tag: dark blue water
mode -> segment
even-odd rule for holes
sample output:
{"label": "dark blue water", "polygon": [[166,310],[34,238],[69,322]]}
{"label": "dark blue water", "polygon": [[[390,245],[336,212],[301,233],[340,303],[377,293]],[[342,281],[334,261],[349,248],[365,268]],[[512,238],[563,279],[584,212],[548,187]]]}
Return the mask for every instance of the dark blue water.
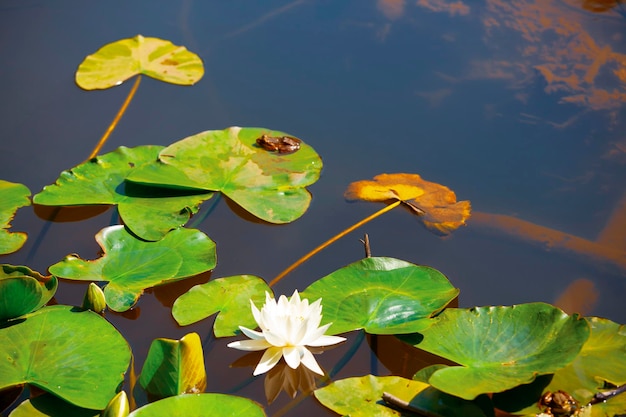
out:
{"label": "dark blue water", "polygon": [[[548,249],[536,241],[476,221],[444,240],[428,232],[406,211],[395,209],[306,263],[277,285],[276,293],[288,293],[364,256],[360,236],[369,233],[374,255],[395,257],[439,268],[461,291],[460,306],[512,304],[535,301],[556,302],[569,289],[584,288],[583,296],[567,296],[572,309],[626,323],[626,225],[611,217],[626,194],[626,144],[624,112],[626,97],[626,21],[619,9],[593,15],[573,0],[456,2],[438,0],[402,1],[117,1],[100,2],[3,0],[0,4],[0,123],[1,179],[23,183],[34,193],[55,180],[60,172],[85,160],[130,90],[130,83],[105,91],[84,92],[73,84],[74,72],[83,58],[104,44],[138,34],[163,38],[188,47],[204,60],[206,75],[195,87],[181,87],[144,78],[135,98],[103,152],[125,145],[168,144],[197,132],[231,126],[260,126],[290,132],[314,147],[324,160],[323,177],[310,188],[314,198],[308,213],[293,224],[278,227],[242,220],[223,200],[199,227],[218,243],[218,265],[212,277],[249,273],[271,279],[291,263],[335,233],[380,208],[372,203],[347,203],[342,196],[348,184],[383,173],[414,172],[453,189],[460,200],[471,200],[474,211],[506,215],[594,242],[611,220],[617,239],[599,241],[618,253],[610,259],[556,247]],[[30,239],[21,251],[1,259],[3,263],[26,264],[42,272],[70,252],[94,259],[99,251],[92,235],[115,220],[111,211],[82,222],[52,223],[39,246],[36,239],[46,224],[28,207],[17,212],[13,229],[29,231]],[[142,297],[138,319],[109,315],[133,346],[139,364],[155,337],[179,337],[192,330],[209,335],[211,320],[181,330],[170,317],[171,301],[185,289],[185,284]],[[209,391],[227,391],[245,379],[252,369],[227,369],[240,353],[226,350],[220,340],[207,349],[225,359],[209,363]],[[340,377],[370,373],[369,351],[365,344]],[[56,297],[60,303],[80,304],[84,286],[66,283]],[[263,401],[261,381],[256,381],[239,393]],[[326,368],[350,348],[342,346],[319,359]],[[296,410],[323,413],[313,400],[307,400]],[[270,415],[287,402],[285,396],[267,409]]]}

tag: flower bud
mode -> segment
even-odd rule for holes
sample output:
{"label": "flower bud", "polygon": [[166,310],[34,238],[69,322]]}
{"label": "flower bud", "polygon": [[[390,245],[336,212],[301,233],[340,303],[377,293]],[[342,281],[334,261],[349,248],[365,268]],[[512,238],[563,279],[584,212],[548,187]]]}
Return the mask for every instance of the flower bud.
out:
{"label": "flower bud", "polygon": [[105,296],[101,288],[94,283],[90,283],[84,298],[83,301],[82,308],[86,310],[88,309],[93,311],[99,314],[103,312],[106,307],[106,303]]}

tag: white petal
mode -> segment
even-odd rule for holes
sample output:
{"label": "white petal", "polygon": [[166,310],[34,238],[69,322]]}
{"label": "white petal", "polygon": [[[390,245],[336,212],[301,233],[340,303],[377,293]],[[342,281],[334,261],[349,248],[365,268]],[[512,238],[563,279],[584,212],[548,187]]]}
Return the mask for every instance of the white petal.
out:
{"label": "white petal", "polygon": [[264,328],[264,324],[262,320],[261,313],[252,300],[250,300],[252,313],[255,320],[259,326],[263,331]]}
{"label": "white petal", "polygon": [[252,339],[258,340],[265,339],[264,334],[261,332],[249,329],[243,326],[239,326],[239,327],[243,334]]}
{"label": "white petal", "polygon": [[302,345],[306,345],[300,341],[306,340],[309,332],[309,328],[308,319],[293,318],[289,321],[294,321],[294,328],[291,333],[289,341],[293,346]]}
{"label": "white petal", "polygon": [[326,331],[330,326],[333,323],[329,323],[325,325],[316,329],[312,329],[307,332],[306,337],[301,340],[301,344],[304,345],[310,345],[310,344],[318,339],[323,336]]}
{"label": "white petal", "polygon": [[342,342],[346,340],[346,338],[337,336],[333,336],[323,335],[317,339],[307,344],[307,346],[318,347],[332,345]]}
{"label": "white petal", "polygon": [[268,349],[271,345],[264,340],[245,340],[241,341],[236,341],[230,343],[226,346],[240,350],[249,351],[256,351]]}
{"label": "white petal", "polygon": [[300,350],[302,349],[306,350],[306,348],[300,347],[285,347],[282,351],[283,356],[287,364],[290,368],[295,369],[300,365],[300,360],[301,354]]}
{"label": "white petal", "polygon": [[274,367],[279,361],[282,355],[282,348],[270,347],[266,351],[263,355],[259,363],[255,369],[252,375],[259,375],[264,373],[268,371]]}
{"label": "white petal", "polygon": [[312,371],[320,375],[324,375],[324,373],[316,361],[313,355],[308,349],[304,349],[303,354],[301,359],[301,363],[306,367]]}
{"label": "white petal", "polygon": [[296,305],[301,303],[301,300],[298,292],[297,289],[296,289],[291,297],[291,302],[294,303],[294,302],[297,303]]}
{"label": "white petal", "polygon": [[267,331],[263,333],[266,341],[273,346],[279,347],[283,347],[287,344],[285,338],[280,334],[276,334],[273,332]]}
{"label": "white petal", "polygon": [[287,343],[287,338],[285,322],[285,317],[281,315],[267,311],[263,310],[261,313],[266,328],[263,329],[266,339],[272,344],[276,346],[283,346]]}

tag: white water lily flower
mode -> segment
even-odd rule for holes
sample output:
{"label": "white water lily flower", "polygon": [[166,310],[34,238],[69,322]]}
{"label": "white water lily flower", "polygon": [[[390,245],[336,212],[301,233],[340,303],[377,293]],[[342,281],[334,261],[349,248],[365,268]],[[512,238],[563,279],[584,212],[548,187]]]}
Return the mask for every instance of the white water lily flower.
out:
{"label": "white water lily flower", "polygon": [[251,300],[252,313],[261,331],[252,330],[239,325],[242,332],[251,339],[229,343],[227,347],[248,351],[255,351],[266,350],[253,373],[255,375],[263,374],[273,368],[283,356],[289,368],[296,369],[301,363],[316,374],[324,375],[324,373],[307,347],[318,347],[338,344],[346,339],[342,337],[323,335],[332,323],[319,327],[322,316],[321,298],[309,305],[308,299],[301,300],[297,289],[289,300],[284,295],[280,296],[278,302],[266,292],[266,302],[260,311]]}

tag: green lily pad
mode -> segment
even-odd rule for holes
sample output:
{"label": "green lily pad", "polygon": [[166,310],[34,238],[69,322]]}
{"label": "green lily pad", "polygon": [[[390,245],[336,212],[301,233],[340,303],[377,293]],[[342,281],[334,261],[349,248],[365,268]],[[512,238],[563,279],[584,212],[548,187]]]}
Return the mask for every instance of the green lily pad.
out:
{"label": "green lily pad", "polygon": [[30,205],[30,201],[29,197],[31,193],[27,187],[21,184],[0,180],[0,255],[14,252],[22,247],[27,238],[27,234],[22,232],[16,232],[12,233],[7,230],[10,228],[10,223],[14,216],[18,208]]}
{"label": "green lily pad", "polygon": [[157,185],[211,191],[220,191],[247,211],[265,221],[273,223],[288,223],[300,217],[308,208],[311,198],[305,187],[317,181],[323,165],[319,155],[308,145],[302,142],[298,151],[290,154],[282,154],[268,151],[257,145],[255,140],[265,134],[275,137],[292,136],[285,133],[262,128],[248,128],[232,127],[224,130],[207,131],[185,138],[169,146],[160,152],[159,161],[142,167],[129,175],[128,180],[143,184]]}
{"label": "green lily pad", "polygon": [[470,309],[449,308],[442,312],[437,323],[421,332],[424,338],[417,347],[455,362],[461,365],[442,368],[433,372],[428,381],[435,388],[465,399],[472,399],[481,394],[501,392],[519,385],[531,382],[538,375],[552,373],[570,363],[576,356],[589,336],[589,326],[585,320],[575,315],[569,316],[556,307],[543,303],[532,303],[506,307],[478,307]]}
{"label": "green lily pad", "polygon": [[0,266],[0,322],[10,319],[18,317],[36,310],[45,305],[55,294],[58,284],[57,278],[53,276],[46,277],[24,266],[15,266],[4,264]]}
{"label": "green lily pad", "polygon": [[205,393],[203,394],[188,394],[165,398],[142,407],[129,414],[129,417],[200,417],[213,416],[236,417],[265,417],[266,415],[259,404],[249,399],[231,395],[211,393]]}
{"label": "green lily pad", "polygon": [[128,310],[136,303],[144,289],[183,279],[213,269],[216,263],[215,243],[206,235],[198,230],[181,228],[168,233],[161,241],[149,242],[137,239],[123,226],[117,225],[102,229],[95,237],[104,253],[102,257],[94,261],[83,260],[75,255],[68,255],[62,261],[51,266],[48,270],[58,277],[74,280],[93,281],[109,281],[104,290],[107,305],[113,310],[119,312]]}
{"label": "green lily pad", "polygon": [[323,323],[333,322],[327,334],[336,334],[363,328],[366,332],[374,334],[398,334],[419,332],[432,324],[432,317],[438,313],[459,294],[459,290],[453,287],[444,275],[435,269],[392,258],[371,256],[342,268],[315,282],[301,293],[301,297],[312,301],[322,298],[323,314]]}
{"label": "green lily pad", "polygon": [[86,90],[104,89],[121,84],[126,80],[138,74],[143,74],[161,81],[182,85],[192,85],[202,78],[204,71],[202,60],[195,54],[189,51],[185,47],[175,45],[168,41],[157,38],[138,35],[132,38],[122,39],[105,45],[95,53],[86,57],[77,70],[75,78],[77,85]]}
{"label": "green lily pad", "polygon": [[178,340],[160,338],[153,340],[141,372],[139,382],[146,392],[156,398],[163,398],[186,393],[199,393],[204,391],[206,387],[206,375],[202,345],[200,338],[197,333],[191,333]]}
{"label": "green lily pad", "polygon": [[155,187],[141,187],[135,184],[128,184],[124,180],[129,173],[142,166],[156,161],[158,154],[164,147],[158,146],[141,146],[134,148],[121,147],[114,151],[93,159],[61,173],[55,184],[47,186],[33,197],[33,203],[49,206],[104,205],[117,204],[121,218],[130,230],[142,239],[155,241],[161,239],[168,231],[180,227],[188,221],[191,215],[197,212],[201,203],[212,197],[214,193],[191,193],[179,190],[166,189]]}
{"label": "green lily pad", "polygon": [[326,407],[341,415],[356,417],[366,417],[375,416],[384,417],[401,416],[400,412],[386,405],[382,400],[383,392],[391,393],[404,401],[408,402],[420,392],[427,389],[429,385],[416,381],[409,380],[401,377],[393,376],[378,377],[371,375],[349,378],[336,381],[327,386],[314,391],[315,397]]}
{"label": "green lily pad", "polygon": [[[606,383],[618,386],[626,384],[626,326],[618,324],[607,319],[587,316],[586,320],[591,328],[591,334],[578,354],[571,363],[555,372],[550,382],[544,390],[554,392],[561,390],[570,394],[582,405],[587,404],[596,393],[609,390],[604,387]],[[626,395],[621,394],[606,401],[592,406],[590,416],[608,416],[626,413]],[[519,414],[538,413],[537,400],[530,407],[519,409],[505,409],[507,411]]]}
{"label": "green lily pad", "polygon": [[0,381],[0,389],[27,383],[53,394],[79,407],[103,410],[111,398],[115,395],[130,362],[130,349],[125,340],[113,326],[99,315],[90,311],[79,311],[72,306],[56,305],[43,308],[15,320],[10,321],[0,329]]}
{"label": "green lily pad", "polygon": [[204,284],[194,286],[188,291],[180,296],[173,304],[172,315],[179,325],[185,326],[204,319],[220,311],[214,322],[214,333],[217,338],[238,335],[240,325],[249,328],[256,328],[257,324],[251,312],[250,299],[258,306],[262,306],[265,302],[265,291],[273,296],[273,292],[262,278],[249,275],[241,275],[216,279]]}

